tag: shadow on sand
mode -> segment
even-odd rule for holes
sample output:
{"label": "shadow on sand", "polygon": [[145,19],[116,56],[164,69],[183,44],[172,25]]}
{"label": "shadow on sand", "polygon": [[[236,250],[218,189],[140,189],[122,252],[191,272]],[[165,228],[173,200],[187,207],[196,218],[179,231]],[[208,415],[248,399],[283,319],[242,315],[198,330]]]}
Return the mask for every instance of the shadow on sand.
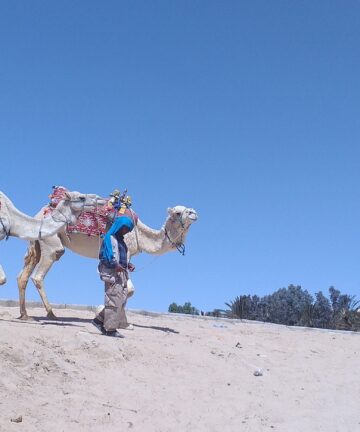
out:
{"label": "shadow on sand", "polygon": [[173,329],[166,327],[149,326],[145,326],[137,324],[133,324],[135,328],[136,327],[147,329],[151,329],[159,331],[167,332],[168,333],[179,334],[179,332]]}
{"label": "shadow on sand", "polygon": [[[92,319],[87,318],[69,317],[63,317],[55,319],[51,319],[45,316],[41,317],[35,316],[37,317],[32,317],[28,320],[14,319],[16,318],[11,319],[1,318],[0,316],[0,321],[11,322],[19,324],[41,325],[48,326],[46,325],[55,326],[59,326],[84,327],[80,324],[88,324],[92,323]],[[150,326],[146,326],[138,324],[134,324],[133,323],[134,327],[159,331],[167,333],[178,334],[180,332],[168,327]]]}
{"label": "shadow on sand", "polygon": [[16,324],[43,325],[71,326],[78,327],[84,327],[76,323],[85,323],[83,324],[91,323],[91,319],[80,318],[74,317],[69,317],[54,319],[50,319],[47,317],[31,317],[27,320],[23,320],[19,318],[4,318],[0,317],[0,321],[16,323]]}

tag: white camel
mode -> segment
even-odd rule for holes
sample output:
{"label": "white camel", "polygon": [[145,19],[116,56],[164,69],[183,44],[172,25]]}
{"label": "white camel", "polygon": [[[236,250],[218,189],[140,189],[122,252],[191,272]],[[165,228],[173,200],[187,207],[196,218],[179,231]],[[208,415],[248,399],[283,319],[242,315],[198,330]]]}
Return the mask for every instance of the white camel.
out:
{"label": "white camel", "polygon": [[[18,281],[20,308],[20,319],[28,319],[25,302],[26,288],[30,275],[39,293],[49,318],[56,318],[48,301],[44,288],[44,278],[54,262],[60,259],[67,248],[80,255],[91,258],[98,258],[99,249],[101,242],[99,236],[90,236],[79,233],[69,233],[62,229],[57,235],[44,239],[31,242],[25,256],[25,264],[17,279]],[[183,251],[185,239],[191,224],[196,221],[198,217],[195,210],[181,206],[168,209],[168,216],[163,227],[159,230],[152,229],[139,220],[133,231],[125,235],[125,241],[128,247],[129,258],[141,252],[158,255],[175,250]],[[41,212],[35,217],[41,217]]]}
{"label": "white camel", "polygon": [[0,285],[2,285],[6,283],[6,276],[4,271],[1,265],[0,266]]}
{"label": "white camel", "polygon": [[[75,224],[79,215],[85,210],[93,209],[104,204],[104,199],[92,194],[82,194],[78,192],[67,192],[56,208],[50,216],[39,219],[33,218],[19,211],[5,194],[0,191],[0,241],[10,236],[18,237],[25,240],[31,240],[40,239],[55,235],[68,224]],[[6,282],[6,274],[0,265],[0,286]]]}

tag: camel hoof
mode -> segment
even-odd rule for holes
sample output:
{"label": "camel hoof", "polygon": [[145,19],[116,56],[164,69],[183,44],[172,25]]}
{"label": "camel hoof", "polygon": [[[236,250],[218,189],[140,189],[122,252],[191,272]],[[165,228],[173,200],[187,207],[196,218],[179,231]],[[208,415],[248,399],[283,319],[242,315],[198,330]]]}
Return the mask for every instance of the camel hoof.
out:
{"label": "camel hoof", "polygon": [[55,314],[52,312],[54,311],[50,311],[47,313],[47,317],[48,319],[57,320],[57,318]]}
{"label": "camel hoof", "polygon": [[31,317],[30,317],[26,314],[22,314],[17,318],[20,320],[26,321],[30,321],[35,320]]}

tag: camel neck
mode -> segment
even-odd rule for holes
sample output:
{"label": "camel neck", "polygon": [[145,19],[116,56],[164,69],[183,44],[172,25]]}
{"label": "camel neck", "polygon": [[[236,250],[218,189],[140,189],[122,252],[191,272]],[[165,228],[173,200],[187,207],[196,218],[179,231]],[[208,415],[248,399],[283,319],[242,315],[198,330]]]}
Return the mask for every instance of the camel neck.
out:
{"label": "camel neck", "polygon": [[65,225],[65,221],[56,221],[51,216],[42,220],[38,220],[27,215],[18,210],[12,203],[10,199],[3,194],[1,194],[2,201],[6,209],[2,209],[2,211],[8,219],[9,223],[9,235],[21,238],[27,240],[35,240],[39,238],[40,229],[42,237],[54,235]]}
{"label": "camel neck", "polygon": [[147,253],[152,254],[160,255],[167,252],[170,249],[167,243],[165,235],[165,229],[156,230],[149,227],[140,221],[139,220],[137,225],[131,233],[133,247],[134,245],[138,252],[142,251]]}

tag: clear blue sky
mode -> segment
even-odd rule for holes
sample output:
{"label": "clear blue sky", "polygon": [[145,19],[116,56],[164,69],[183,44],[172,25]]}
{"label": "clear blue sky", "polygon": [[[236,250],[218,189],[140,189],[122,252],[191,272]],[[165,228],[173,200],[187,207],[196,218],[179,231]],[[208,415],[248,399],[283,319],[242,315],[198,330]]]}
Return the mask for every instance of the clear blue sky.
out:
{"label": "clear blue sky", "polygon": [[[133,259],[137,267],[147,266],[132,277],[138,292],[127,306],[164,312],[172,301],[183,304],[187,300],[201,310],[220,308],[240,294],[268,294],[293,282],[314,293],[332,285],[346,293],[360,296],[360,207],[359,192],[360,154],[360,34],[358,1],[192,1],[94,1],[88,0],[54,1],[1,0],[0,5],[0,132],[1,158],[0,187],[24,213],[35,214],[46,201],[53,184],[62,184],[73,190],[107,195],[114,187],[128,188],[142,221],[155,228],[161,228],[168,207],[181,204],[196,208],[200,217],[189,233],[185,258],[174,252],[154,261],[148,254]],[[55,264],[45,281],[51,302],[95,304],[103,302],[103,288],[96,273],[96,261],[79,257],[68,251],[60,262]],[[0,260],[8,276],[8,283],[0,289],[0,298],[17,298],[16,275],[21,267],[27,243],[15,238],[0,243]],[[28,299],[39,299],[36,289],[29,283]]]}

